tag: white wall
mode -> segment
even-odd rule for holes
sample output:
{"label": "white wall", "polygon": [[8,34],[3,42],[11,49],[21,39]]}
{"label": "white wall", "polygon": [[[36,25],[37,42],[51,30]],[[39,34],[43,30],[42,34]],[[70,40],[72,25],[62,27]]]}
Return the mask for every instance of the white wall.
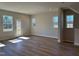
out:
{"label": "white wall", "polygon": [[34,15],[33,14],[32,19],[34,17],[36,20],[36,26],[32,26],[31,33],[32,31],[32,35],[45,36],[45,37],[58,38],[58,29],[57,32],[55,29],[54,31],[53,24],[53,20],[52,22],[53,16],[58,16],[59,14],[58,15],[58,10],[53,12],[48,12]]}

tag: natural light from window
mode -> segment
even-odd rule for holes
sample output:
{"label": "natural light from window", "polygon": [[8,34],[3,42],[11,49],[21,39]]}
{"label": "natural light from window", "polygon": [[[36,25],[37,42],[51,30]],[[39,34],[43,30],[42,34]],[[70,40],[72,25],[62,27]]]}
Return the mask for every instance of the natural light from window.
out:
{"label": "natural light from window", "polygon": [[4,44],[0,43],[0,47],[3,47],[7,45]]}
{"label": "natural light from window", "polygon": [[27,40],[31,38],[29,37],[19,37],[19,38]]}
{"label": "natural light from window", "polygon": [[9,42],[14,43],[18,43],[23,41],[24,40],[13,39],[14,40],[9,40]]}

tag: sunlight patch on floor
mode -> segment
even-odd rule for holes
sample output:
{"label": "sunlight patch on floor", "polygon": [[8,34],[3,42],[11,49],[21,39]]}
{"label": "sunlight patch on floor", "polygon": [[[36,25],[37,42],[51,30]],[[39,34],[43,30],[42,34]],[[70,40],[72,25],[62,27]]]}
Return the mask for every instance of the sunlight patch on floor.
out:
{"label": "sunlight patch on floor", "polygon": [[27,40],[31,38],[29,37],[19,37],[19,38]]}
{"label": "sunlight patch on floor", "polygon": [[4,44],[0,43],[0,47],[3,47],[7,45]]}
{"label": "sunlight patch on floor", "polygon": [[23,41],[24,40],[13,39],[14,40],[9,40],[9,42],[14,43],[18,43]]}

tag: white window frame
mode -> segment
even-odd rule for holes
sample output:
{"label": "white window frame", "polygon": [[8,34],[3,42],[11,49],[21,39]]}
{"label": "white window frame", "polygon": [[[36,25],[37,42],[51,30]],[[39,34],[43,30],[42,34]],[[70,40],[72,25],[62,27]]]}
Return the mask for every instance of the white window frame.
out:
{"label": "white window frame", "polygon": [[[3,20],[2,18],[3,22],[3,32],[6,32],[13,31],[13,16],[5,15],[3,15]],[[4,24],[4,18],[5,16],[12,17],[11,21],[12,27],[10,28],[5,29],[4,26],[5,22]]]}
{"label": "white window frame", "polygon": [[[57,25],[54,23],[54,17],[55,17],[57,16],[55,16],[53,16],[53,26],[54,28],[58,28],[58,22]],[[59,20],[59,15],[58,17],[57,15],[58,18]]]}
{"label": "white window frame", "polygon": [[[66,28],[74,28],[74,15],[73,14],[71,15],[67,15],[66,18]],[[73,24],[68,24],[67,21],[67,16],[73,16]]]}

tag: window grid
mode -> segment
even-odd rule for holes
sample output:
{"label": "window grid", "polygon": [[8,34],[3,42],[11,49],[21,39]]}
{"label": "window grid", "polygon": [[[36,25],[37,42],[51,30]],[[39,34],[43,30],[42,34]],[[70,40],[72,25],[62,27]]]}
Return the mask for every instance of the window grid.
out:
{"label": "window grid", "polygon": [[11,16],[4,15],[3,18],[3,31],[12,31],[13,29],[13,17]]}

